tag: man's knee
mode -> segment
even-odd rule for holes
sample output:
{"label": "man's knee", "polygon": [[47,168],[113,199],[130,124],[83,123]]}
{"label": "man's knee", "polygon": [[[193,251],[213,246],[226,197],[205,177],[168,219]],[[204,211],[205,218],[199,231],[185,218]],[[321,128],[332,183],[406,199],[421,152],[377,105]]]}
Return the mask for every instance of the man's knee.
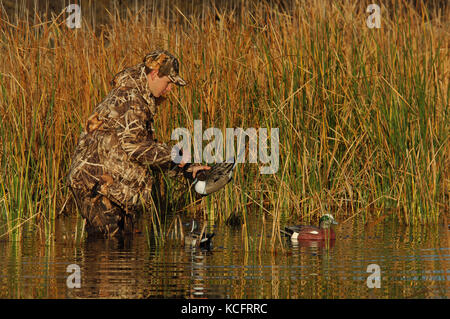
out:
{"label": "man's knee", "polygon": [[123,229],[123,221],[125,213],[120,207],[112,203],[109,199],[102,195],[98,195],[94,197],[85,196],[80,201],[80,213],[87,221],[88,236],[95,233],[103,233],[104,235],[112,237],[121,233]]}
{"label": "man's knee", "polygon": [[128,213],[106,197],[98,193],[94,194],[92,192],[79,190],[74,190],[74,196],[80,211],[80,215],[87,220],[87,230],[89,234],[99,233],[110,237],[133,232],[135,221],[135,214],[139,213],[132,210]]}

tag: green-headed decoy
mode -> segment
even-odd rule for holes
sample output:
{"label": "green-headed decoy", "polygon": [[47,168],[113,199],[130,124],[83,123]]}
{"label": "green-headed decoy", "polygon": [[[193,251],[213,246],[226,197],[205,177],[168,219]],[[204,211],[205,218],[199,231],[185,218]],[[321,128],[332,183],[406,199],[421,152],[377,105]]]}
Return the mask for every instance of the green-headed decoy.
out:
{"label": "green-headed decoy", "polygon": [[297,241],[306,240],[321,240],[330,239],[332,240],[336,238],[334,230],[331,227],[332,224],[338,224],[334,218],[331,214],[324,214],[319,221],[319,227],[303,225],[295,226],[288,226],[283,230],[281,230],[282,233],[290,237],[292,241],[299,240]]}

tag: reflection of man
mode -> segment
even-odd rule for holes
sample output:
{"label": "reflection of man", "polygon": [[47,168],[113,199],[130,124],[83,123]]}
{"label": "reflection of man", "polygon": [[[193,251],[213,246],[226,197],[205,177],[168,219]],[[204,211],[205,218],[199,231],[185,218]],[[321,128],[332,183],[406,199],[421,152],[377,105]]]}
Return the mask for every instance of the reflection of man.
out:
{"label": "reflection of man", "polygon": [[[151,193],[153,181],[150,170],[168,169],[172,164],[170,147],[163,143],[158,143],[154,138],[153,118],[156,112],[156,108],[164,99],[164,95],[169,92],[174,84],[182,86],[187,84],[179,75],[178,60],[166,51],[157,51],[147,54],[142,63],[119,72],[112,81],[113,89],[95,109],[87,121],[85,129],[81,134],[78,145],[74,154],[69,174],[68,181],[74,195],[82,216],[87,220],[87,230],[89,234],[101,233],[110,237],[132,231],[134,216],[145,206],[151,203]],[[194,174],[200,170],[210,168],[206,166],[195,166],[191,169]],[[182,162],[179,167],[185,166]]]}

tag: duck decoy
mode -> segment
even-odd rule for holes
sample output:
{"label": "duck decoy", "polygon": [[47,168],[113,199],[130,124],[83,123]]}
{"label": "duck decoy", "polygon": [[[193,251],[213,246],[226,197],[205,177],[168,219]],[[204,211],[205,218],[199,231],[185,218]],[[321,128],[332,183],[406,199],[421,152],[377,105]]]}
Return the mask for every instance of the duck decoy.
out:
{"label": "duck decoy", "polygon": [[281,230],[282,233],[290,237],[292,241],[311,240],[323,240],[327,239],[334,240],[335,238],[335,233],[331,226],[333,224],[338,224],[334,218],[331,214],[324,214],[319,221],[319,227],[303,225],[295,226],[288,226],[283,230]]}
{"label": "duck decoy", "polygon": [[236,167],[237,162],[222,162],[224,163],[219,163],[213,166],[208,170],[202,170],[197,173],[194,180],[191,171],[190,173],[186,167],[185,172],[185,176],[191,180],[193,179],[192,185],[197,193],[203,196],[209,195],[221,189],[232,180],[235,167]]}
{"label": "duck decoy", "polygon": [[204,196],[214,193],[222,188],[232,180],[235,166],[236,168],[236,163],[220,163],[215,165],[209,170],[205,170],[201,171],[197,174],[196,178],[193,183],[195,184],[194,188],[196,192]]}
{"label": "duck decoy", "polygon": [[195,220],[192,220],[190,232],[185,235],[184,236],[184,245],[190,247],[198,247],[209,250],[211,248],[212,240],[215,234],[213,233],[207,233],[205,232],[206,228],[206,223],[203,227],[201,231],[198,231],[198,229],[197,224]]}

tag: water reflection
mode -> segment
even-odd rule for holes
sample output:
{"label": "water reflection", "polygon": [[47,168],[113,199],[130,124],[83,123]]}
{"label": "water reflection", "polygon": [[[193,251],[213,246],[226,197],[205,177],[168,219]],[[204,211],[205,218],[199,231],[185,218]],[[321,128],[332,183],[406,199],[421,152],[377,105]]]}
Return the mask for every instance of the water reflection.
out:
{"label": "water reflection", "polygon": [[[447,227],[426,227],[406,228],[387,223],[368,228],[357,223],[345,224],[337,228],[337,240],[330,242],[292,242],[288,239],[272,251],[270,238],[262,230],[260,218],[248,216],[248,228],[232,228],[222,224],[210,225],[216,234],[211,251],[182,245],[176,238],[170,238],[161,246],[145,232],[119,240],[86,240],[76,245],[68,237],[75,224],[66,223],[51,241],[39,240],[31,229],[22,242],[0,241],[0,298],[274,298],[448,298],[450,277],[448,268],[450,253]],[[67,268],[69,264],[78,264],[81,270],[81,288],[68,289],[66,283],[68,275]],[[369,264],[378,264],[381,270],[381,289],[368,288],[366,281],[369,275],[367,268]],[[266,229],[272,226],[268,220]]]}
{"label": "water reflection", "polygon": [[321,250],[326,249],[330,249],[334,247],[335,243],[336,240],[302,240],[300,241],[290,241],[293,250],[297,250],[300,248],[310,248],[310,249],[318,252],[320,248]]}

